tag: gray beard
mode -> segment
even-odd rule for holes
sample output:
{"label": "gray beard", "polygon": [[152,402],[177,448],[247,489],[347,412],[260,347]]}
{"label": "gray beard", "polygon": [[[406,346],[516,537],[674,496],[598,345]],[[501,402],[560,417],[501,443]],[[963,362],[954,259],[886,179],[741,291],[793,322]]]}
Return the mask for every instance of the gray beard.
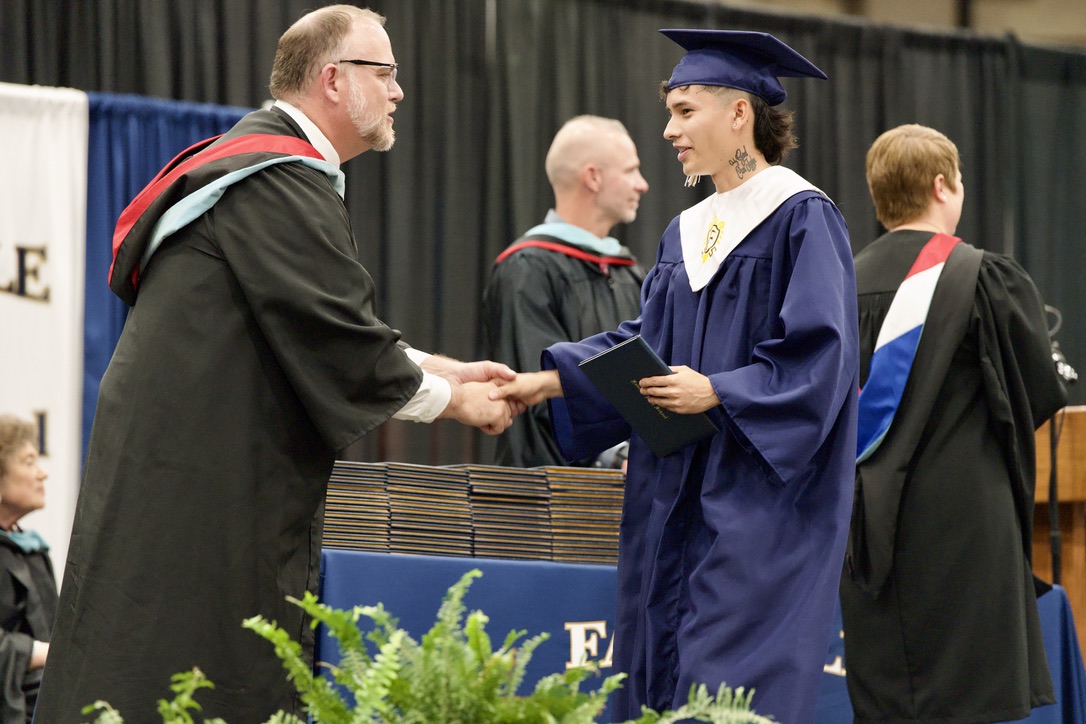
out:
{"label": "gray beard", "polygon": [[348,103],[348,114],[356,131],[362,140],[375,151],[387,151],[391,149],[395,141],[395,133],[393,128],[386,123],[385,113],[373,113],[368,109],[364,99],[360,83],[353,78],[350,80],[351,96]]}

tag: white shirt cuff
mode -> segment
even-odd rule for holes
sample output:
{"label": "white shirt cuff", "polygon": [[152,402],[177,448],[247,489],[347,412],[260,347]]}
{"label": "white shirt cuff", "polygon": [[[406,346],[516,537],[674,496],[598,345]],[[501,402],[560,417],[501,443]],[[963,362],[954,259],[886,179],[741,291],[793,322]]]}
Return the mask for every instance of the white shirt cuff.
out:
{"label": "white shirt cuff", "polygon": [[[423,371],[423,379],[415,395],[398,411],[392,417],[396,419],[416,422],[431,423],[443,412],[450,402],[452,394],[451,383],[447,380],[437,375]],[[415,364],[419,365],[431,355],[427,353],[407,347],[404,351]]]}
{"label": "white shirt cuff", "polygon": [[423,351],[411,347],[407,347],[403,350],[412,361],[421,368],[421,364],[432,355]]}

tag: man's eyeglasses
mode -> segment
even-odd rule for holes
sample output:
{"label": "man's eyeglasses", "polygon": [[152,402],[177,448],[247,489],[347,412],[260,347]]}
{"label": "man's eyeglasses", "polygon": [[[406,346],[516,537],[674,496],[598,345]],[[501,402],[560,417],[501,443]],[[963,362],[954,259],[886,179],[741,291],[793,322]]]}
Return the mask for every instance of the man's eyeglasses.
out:
{"label": "man's eyeglasses", "polygon": [[336,63],[347,63],[362,66],[372,66],[390,69],[390,73],[386,78],[387,84],[390,90],[395,83],[398,69],[398,63],[390,63],[373,61],[356,59],[344,59],[336,61]]}

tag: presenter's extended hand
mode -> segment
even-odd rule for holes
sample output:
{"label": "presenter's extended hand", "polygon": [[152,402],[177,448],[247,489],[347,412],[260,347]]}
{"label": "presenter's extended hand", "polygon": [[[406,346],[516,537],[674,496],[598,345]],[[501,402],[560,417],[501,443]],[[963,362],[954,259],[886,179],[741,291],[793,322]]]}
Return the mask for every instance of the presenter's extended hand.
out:
{"label": "presenter's extended hand", "polygon": [[494,383],[474,382],[454,384],[452,388],[452,396],[445,410],[439,417],[454,419],[464,424],[478,427],[487,434],[496,435],[501,433],[510,425],[515,414],[514,407],[503,399],[491,397],[499,389]]}
{"label": "presenter's extended hand", "polygon": [[531,373],[518,373],[514,381],[500,385],[497,390],[490,393],[491,400],[515,400],[525,405],[530,406],[550,398],[562,396],[563,392],[558,372],[551,370]]}
{"label": "presenter's extended hand", "polygon": [[721,403],[707,377],[686,366],[675,366],[671,368],[676,374],[644,378],[640,380],[641,393],[652,403],[670,411],[682,414],[693,414],[706,411]]}
{"label": "presenter's extended hand", "polygon": [[469,362],[464,362],[439,355],[432,355],[423,362],[421,366],[424,370],[445,378],[454,383],[513,381],[516,377],[516,372],[504,364],[488,360]]}

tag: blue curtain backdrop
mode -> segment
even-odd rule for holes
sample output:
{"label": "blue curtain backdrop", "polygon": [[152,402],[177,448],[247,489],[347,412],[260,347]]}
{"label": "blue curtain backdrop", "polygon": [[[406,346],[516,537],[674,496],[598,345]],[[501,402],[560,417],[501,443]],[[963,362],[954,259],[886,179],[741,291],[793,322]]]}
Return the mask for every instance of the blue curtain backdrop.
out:
{"label": "blue curtain backdrop", "polygon": [[132,95],[89,93],[88,184],[87,203],[85,309],[84,316],[83,451],[85,455],[101,380],[123,327],[128,307],[108,289],[108,274],[112,257],[112,237],[117,218],[127,205],[164,165],[182,151],[200,140],[223,133],[251,109],[164,100]]}

